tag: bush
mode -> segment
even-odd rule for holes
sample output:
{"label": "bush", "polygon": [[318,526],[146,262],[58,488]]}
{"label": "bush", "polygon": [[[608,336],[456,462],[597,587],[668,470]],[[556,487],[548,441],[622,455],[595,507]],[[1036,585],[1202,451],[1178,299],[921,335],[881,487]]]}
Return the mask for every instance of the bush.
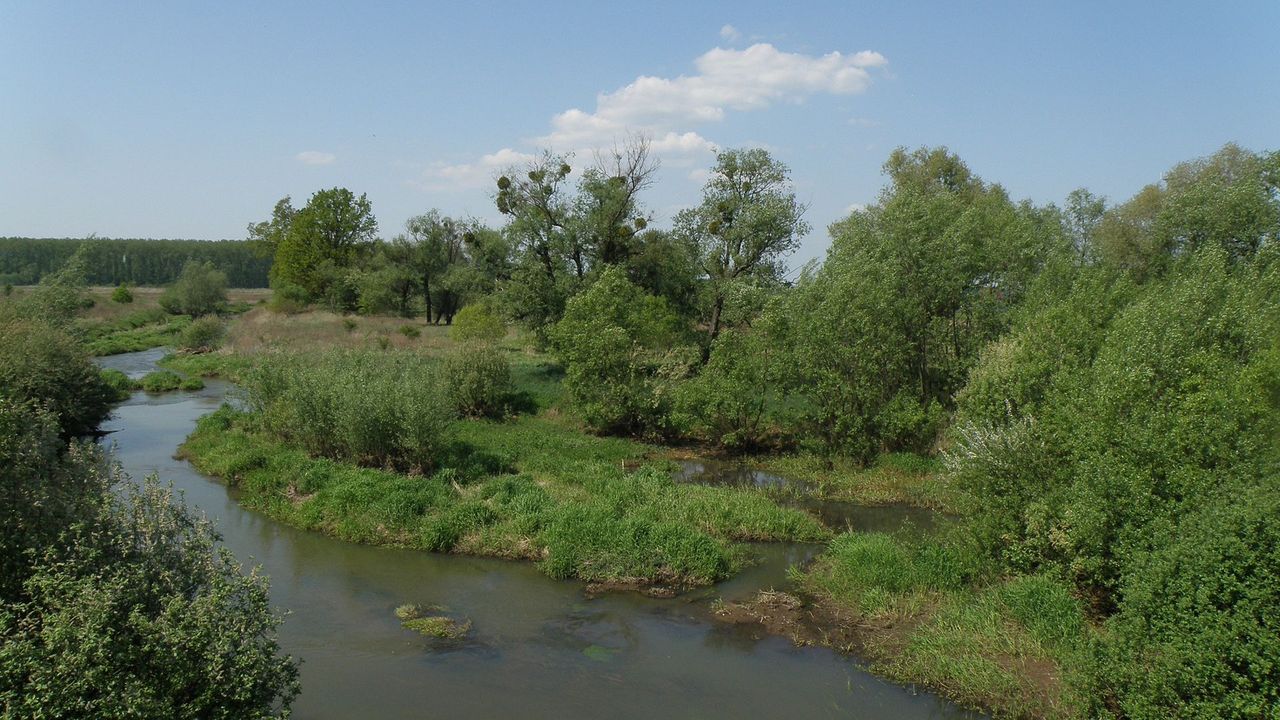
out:
{"label": "bush", "polygon": [[676,380],[684,377],[696,351],[681,345],[681,323],[662,299],[647,294],[629,281],[621,270],[611,267],[589,288],[569,301],[563,319],[550,330],[554,349],[566,367],[565,386],[575,406],[595,431],[630,434],[664,432]]}
{"label": "bush", "polygon": [[172,314],[185,314],[195,317],[216,313],[223,309],[227,301],[226,291],[228,278],[211,263],[189,260],[184,266],[179,279],[165,290],[159,299],[160,306]]}
{"label": "bush", "polygon": [[127,400],[135,386],[135,382],[122,372],[114,369],[101,370],[100,374],[102,379],[115,393],[115,400],[120,401]]}
{"label": "bush", "polygon": [[421,331],[417,326],[411,325],[403,325],[399,328],[399,332],[405,337],[411,339],[418,339],[421,335]]}
{"label": "bush", "polygon": [[205,316],[194,321],[181,333],[178,344],[179,348],[187,351],[200,353],[212,351],[220,345],[225,333],[225,326],[221,320],[215,316]]}
{"label": "bush", "polygon": [[785,365],[778,356],[783,352],[774,343],[774,339],[762,330],[743,331],[725,330],[713,344],[709,360],[697,376],[679,385],[675,393],[675,425],[686,424],[712,442],[733,450],[751,449],[764,443],[771,428],[771,422],[785,396]]}
{"label": "bush", "polygon": [[455,317],[450,329],[450,337],[457,342],[484,341],[498,341],[505,337],[507,329],[501,318],[494,314],[486,304],[477,304],[468,305],[460,310]]}
{"label": "bush", "polygon": [[20,403],[39,403],[48,408],[57,419],[63,438],[92,432],[109,415],[111,406],[118,400],[118,392],[105,381],[98,369],[88,360],[83,346],[65,331],[36,320],[21,319],[5,311],[0,311],[0,398]]}
{"label": "bush", "polygon": [[1122,600],[1117,614],[1108,622],[1108,664],[1099,670],[1097,681],[1128,717],[1234,718],[1271,717],[1280,707],[1280,546],[1280,493],[1273,487],[1228,488],[1218,498],[1178,522],[1162,523],[1150,550],[1138,554],[1121,586]]}
{"label": "bush", "polygon": [[121,304],[133,303],[134,298],[132,293],[126,284],[122,283],[114,289],[111,295],[111,300],[116,303]]}
{"label": "bush", "polygon": [[242,380],[251,406],[262,413],[264,426],[277,437],[297,444],[310,453],[374,467],[391,467],[420,473],[436,466],[451,440],[453,412],[447,395],[439,390],[436,362],[410,354],[357,351],[335,351],[314,356],[280,355],[264,357]]}
{"label": "bush", "polygon": [[510,368],[504,353],[493,345],[479,344],[468,344],[457,349],[444,359],[441,378],[444,390],[449,394],[455,410],[461,415],[476,417],[486,416],[497,417],[504,413],[513,392]]}
{"label": "bush", "polygon": [[283,281],[276,281],[272,287],[272,296],[267,306],[270,311],[285,314],[295,314],[301,312],[307,307],[309,299],[307,292],[303,287]]}
{"label": "bush", "polygon": [[146,374],[136,385],[146,392],[153,393],[168,392],[181,389],[191,391],[203,389],[205,383],[199,378],[184,378],[169,370],[159,370]]}

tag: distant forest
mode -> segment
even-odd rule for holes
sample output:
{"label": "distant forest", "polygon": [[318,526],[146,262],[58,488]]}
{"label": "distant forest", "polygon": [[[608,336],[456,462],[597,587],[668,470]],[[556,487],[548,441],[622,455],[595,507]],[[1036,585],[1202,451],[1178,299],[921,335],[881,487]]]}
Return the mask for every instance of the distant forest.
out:
{"label": "distant forest", "polygon": [[205,241],[189,240],[108,239],[104,238],[75,239],[2,237],[0,241],[0,284],[24,285],[35,284],[45,275],[62,266],[81,244],[88,244],[87,281],[94,285],[118,285],[122,283],[146,286],[166,285],[176,280],[188,260],[209,261],[226,274],[230,287],[249,288],[267,287],[271,258],[257,256],[248,242],[234,240]]}

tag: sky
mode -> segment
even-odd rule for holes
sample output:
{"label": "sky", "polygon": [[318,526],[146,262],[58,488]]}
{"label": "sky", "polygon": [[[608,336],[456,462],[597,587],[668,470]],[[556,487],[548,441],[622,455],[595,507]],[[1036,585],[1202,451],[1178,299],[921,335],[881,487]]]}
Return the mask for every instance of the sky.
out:
{"label": "sky", "polygon": [[501,224],[492,196],[495,175],[547,149],[572,154],[578,169],[630,133],[647,134],[663,167],[642,201],[661,227],[681,208],[696,204],[716,148],[763,147],[787,165],[812,230],[791,263],[823,256],[828,224],[875,200],[886,181],[880,168],[894,147],[947,146],[984,179],[1002,184],[1015,199],[1058,203],[1080,186],[1120,203],[1178,162],[1212,153],[1228,141],[1256,150],[1280,150],[1280,2],[1053,3],[679,2],[340,3],[336,2],[0,2],[0,236],[243,238],[247,224],[268,218],[275,202],[288,194],[299,208],[315,190],[340,186],[369,195],[383,238],[402,232],[406,219],[432,209]]}

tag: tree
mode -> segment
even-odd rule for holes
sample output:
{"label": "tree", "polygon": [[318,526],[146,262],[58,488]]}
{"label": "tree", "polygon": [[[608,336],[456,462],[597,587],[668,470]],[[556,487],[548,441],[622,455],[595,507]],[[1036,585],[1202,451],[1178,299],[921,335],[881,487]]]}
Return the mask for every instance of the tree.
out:
{"label": "tree", "polygon": [[802,217],[805,207],[796,200],[785,165],[771,157],[766,150],[756,149],[719,151],[711,177],[704,186],[702,202],[698,207],[683,211],[675,219],[676,235],[696,248],[702,269],[709,281],[710,313],[704,361],[709,357],[710,347],[720,333],[725,304],[732,285],[749,279],[768,282],[781,282],[784,270],[781,259],[796,248],[800,239],[809,229]]}
{"label": "tree", "polygon": [[178,280],[164,291],[159,301],[160,305],[167,311],[173,314],[185,314],[195,316],[209,315],[217,312],[223,308],[227,301],[227,278],[225,274],[214,267],[211,262],[187,261]]}
{"label": "tree", "polygon": [[247,229],[248,235],[248,242],[259,257],[274,258],[277,250],[289,233],[297,213],[292,206],[290,196],[286,196],[277,202],[273,209],[271,220],[249,224]]}
{"label": "tree", "polygon": [[563,319],[554,326],[550,335],[556,352],[566,367],[565,387],[588,424],[597,431],[624,433],[662,432],[671,399],[672,382],[685,374],[682,347],[683,324],[662,299],[647,294],[627,280],[622,268],[606,268],[595,283],[569,301]]}
{"label": "tree", "polygon": [[[265,238],[278,237],[271,274],[273,282],[283,282],[304,288],[313,299],[323,296],[333,274],[320,272],[326,262],[339,269],[350,267],[360,252],[373,242],[377,229],[377,223],[368,200],[364,194],[357,197],[347,188],[335,188],[315,192],[304,208],[293,215],[283,236],[274,235],[276,216],[263,231]],[[276,205],[282,218],[287,217],[286,199]]]}

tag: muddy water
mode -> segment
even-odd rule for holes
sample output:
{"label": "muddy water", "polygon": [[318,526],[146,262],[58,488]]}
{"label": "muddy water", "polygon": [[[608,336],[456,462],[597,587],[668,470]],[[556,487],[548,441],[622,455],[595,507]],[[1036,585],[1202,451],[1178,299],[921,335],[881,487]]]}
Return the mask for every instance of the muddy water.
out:
{"label": "muddy water", "polygon": [[[295,705],[296,718],[573,718],[577,717],[654,718],[786,717],[791,718],[956,718],[972,716],[941,700],[881,681],[859,670],[852,660],[821,648],[794,648],[788,641],[711,620],[706,597],[745,598],[761,587],[782,586],[786,565],[808,559],[818,549],[805,546],[762,546],[764,562],[712,591],[667,601],[620,593],[587,600],[579,583],[548,580],[528,564],[358,546],[286,527],[240,508],[227,488],[171,456],[201,415],[216,409],[230,386],[212,380],[203,391],[156,395],[136,394],[118,410],[109,425],[120,462],[136,479],[155,471],[184,491],[187,501],[214,519],[229,548],[245,563],[261,564],[270,577],[273,601],[290,613],[280,632],[285,650],[302,659],[303,693]],[[439,604],[474,621],[472,635],[461,643],[440,645],[401,628],[392,611],[402,603]],[[105,358],[101,364],[135,374],[146,373],[162,353],[150,352]]]}

